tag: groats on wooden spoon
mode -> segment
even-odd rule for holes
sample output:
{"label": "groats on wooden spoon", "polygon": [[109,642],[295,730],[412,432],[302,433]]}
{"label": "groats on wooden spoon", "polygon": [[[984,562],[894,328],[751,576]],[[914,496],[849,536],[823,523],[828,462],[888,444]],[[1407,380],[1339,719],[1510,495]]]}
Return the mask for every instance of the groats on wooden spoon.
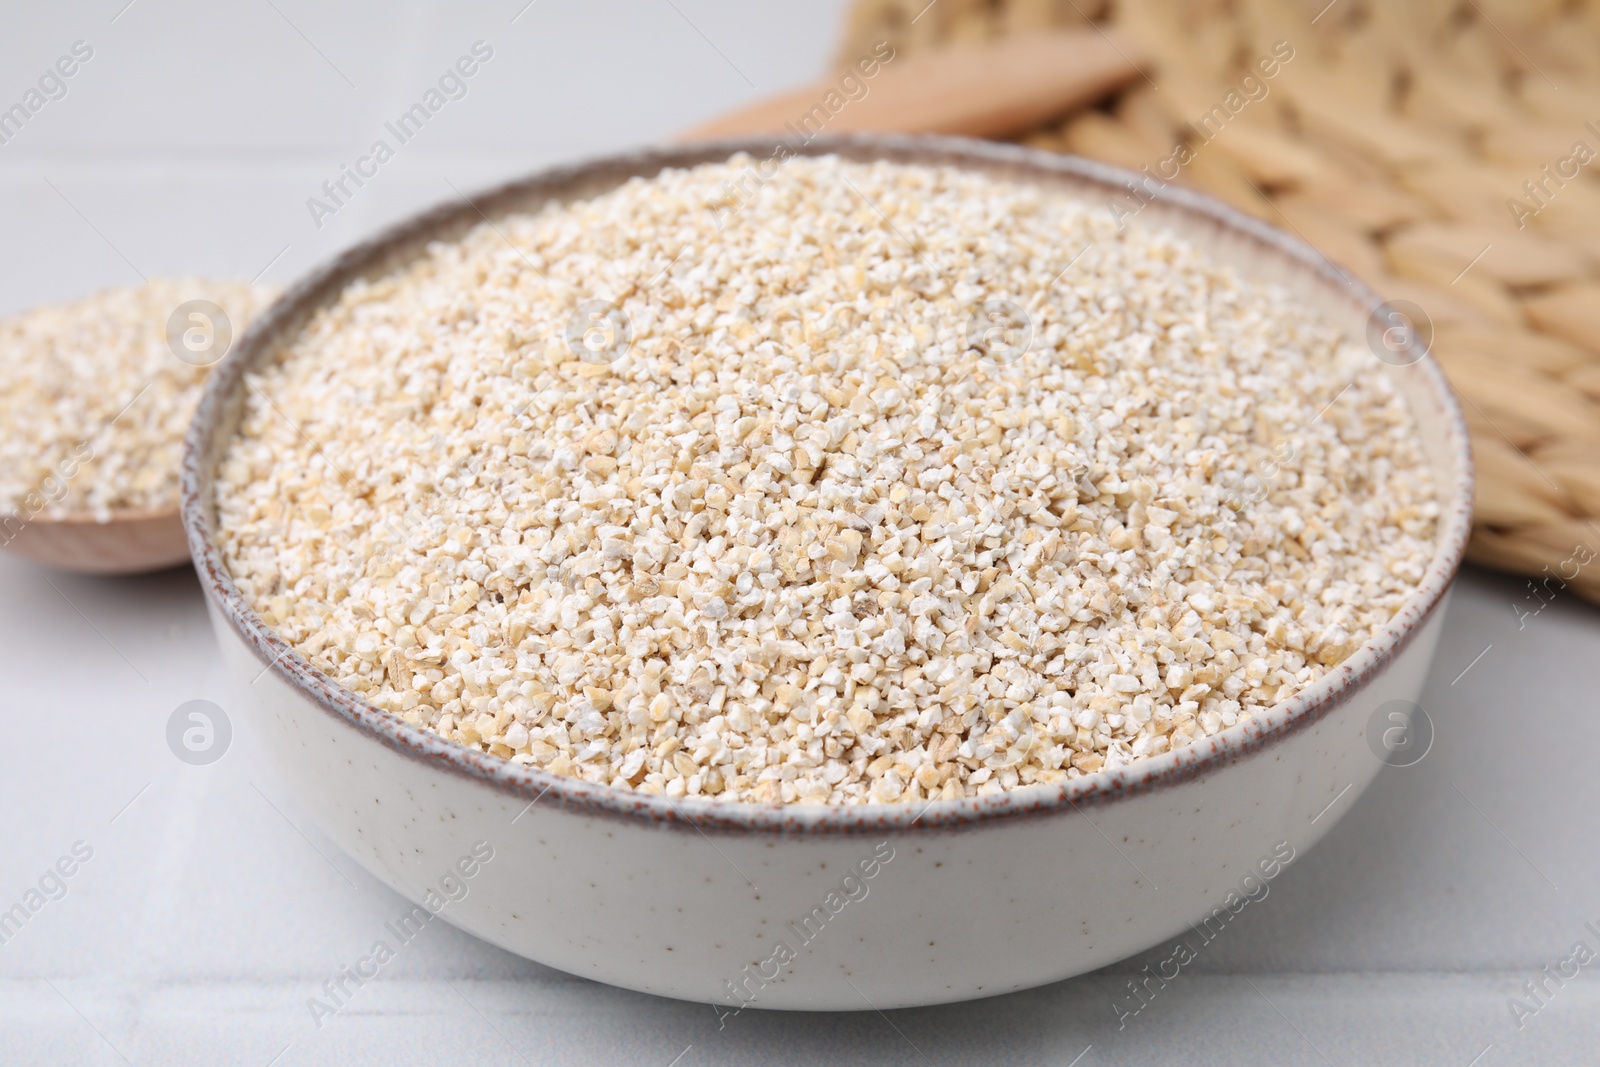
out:
{"label": "groats on wooden spoon", "polygon": [[1125,83],[1140,77],[1145,52],[1130,38],[1113,28],[1037,33],[989,44],[952,47],[923,55],[896,59],[885,45],[885,56],[863,57],[864,66],[734,112],[679,135],[681,141],[794,130],[800,133],[897,132],[1002,137],[1032,128],[1056,115],[1098,100]]}
{"label": "groats on wooden spoon", "polygon": [[35,516],[19,528],[0,531],[0,541],[5,549],[37,563],[79,573],[105,575],[127,575],[161,570],[189,561],[189,553],[177,506],[163,509],[144,509],[113,512],[110,522],[101,523],[87,515],[74,515],[58,518]]}

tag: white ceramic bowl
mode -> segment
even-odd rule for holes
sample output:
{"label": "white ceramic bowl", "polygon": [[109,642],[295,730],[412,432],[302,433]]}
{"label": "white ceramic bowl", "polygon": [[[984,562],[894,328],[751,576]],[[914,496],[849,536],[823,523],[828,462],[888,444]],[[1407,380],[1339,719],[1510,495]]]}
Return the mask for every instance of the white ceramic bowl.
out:
{"label": "white ceramic bowl", "polygon": [[[363,702],[304,661],[262,622],[232,584],[213,541],[213,467],[237,423],[245,371],[268,358],[352,279],[382,273],[417,255],[427,241],[456,236],[488,217],[600,192],[630,177],[773,148],[756,140],[651,151],[555,170],[435,209],[355,248],[295,287],[256,322],[211,376],[185,446],[183,520],[225,659],[245,702],[282,774],[331,838],[395,891],[492,944],[574,974],[646,992],[737,1007],[844,1009],[922,1005],[999,994],[1077,975],[1142,950],[1202,920],[1321,838],[1383,766],[1367,742],[1369,720],[1382,703],[1419,696],[1470,527],[1471,464],[1466,427],[1432,358],[1401,368],[1373,360],[1371,373],[1393,374],[1419,424],[1444,505],[1436,553],[1417,592],[1384,630],[1320,682],[1266,714],[1185,748],[1065,784],[921,806],[787,807],[667,799],[551,776],[439,739]],[[1301,242],[1197,194],[1170,188],[1131,223],[1174,228],[1249,275],[1283,284],[1360,335],[1379,299]],[[1130,172],[1075,158],[973,141],[874,135],[812,141],[803,153],[956,165],[1058,186],[1096,202],[1124,190]]]}

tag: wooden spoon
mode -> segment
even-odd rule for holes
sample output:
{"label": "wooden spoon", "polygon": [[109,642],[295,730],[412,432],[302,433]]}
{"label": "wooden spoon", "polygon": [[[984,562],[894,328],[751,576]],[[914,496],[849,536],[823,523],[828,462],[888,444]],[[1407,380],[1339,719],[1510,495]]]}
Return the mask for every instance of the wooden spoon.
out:
{"label": "wooden spoon", "polygon": [[683,141],[773,132],[805,137],[807,133],[884,132],[930,133],[997,138],[1034,128],[1053,117],[1102,98],[1125,83],[1141,76],[1145,53],[1130,37],[1110,27],[1045,32],[1011,37],[995,43],[951,47],[903,59],[870,57],[867,68],[856,68],[731,113],[679,135]]}
{"label": "wooden spoon", "polygon": [[6,549],[35,562],[78,573],[105,575],[137,574],[169,568],[188,561],[190,557],[177,505],[168,508],[132,509],[113,512],[109,522],[102,523],[87,515],[68,515],[56,518],[37,515],[19,529],[8,527],[0,515],[0,536]]}

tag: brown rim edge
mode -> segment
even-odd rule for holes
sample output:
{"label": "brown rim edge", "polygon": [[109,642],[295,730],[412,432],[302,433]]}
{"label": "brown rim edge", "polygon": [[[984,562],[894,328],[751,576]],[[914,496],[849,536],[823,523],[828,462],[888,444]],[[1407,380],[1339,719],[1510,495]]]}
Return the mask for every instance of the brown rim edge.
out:
{"label": "brown rim edge", "polygon": [[[550,169],[419,213],[350,248],[291,287],[253,322],[211,374],[184,441],[181,480],[181,515],[198,576],[207,595],[264,666],[329,714],[406,756],[468,778],[512,797],[559,806],[563,811],[699,832],[850,835],[964,829],[1001,821],[1065,814],[1184,782],[1233,764],[1322,719],[1401,652],[1440,606],[1463,559],[1471,528],[1473,473],[1467,429],[1456,399],[1431,354],[1417,365],[1444,422],[1454,469],[1441,487],[1438,548],[1419,586],[1399,612],[1357,652],[1301,693],[1254,719],[1180,749],[1056,785],[1036,785],[988,796],[926,802],[854,805],[775,805],[655,796],[552,774],[485,754],[411,726],[349,692],[302,658],[261,620],[231,581],[212,537],[212,471],[224,424],[249,368],[279,349],[317,309],[337,298],[349,281],[394,268],[435,240],[512,210],[531,210],[541,201],[588,197],[633,177],[725,159],[741,151],[760,157],[775,148],[773,138],[742,138],[643,150]],[[795,154],[968,167],[1019,180],[1069,180],[1119,194],[1141,177],[1129,170],[1073,156],[962,138],[884,134],[817,136]],[[1373,290],[1347,276],[1306,243],[1202,194],[1168,185],[1155,195],[1159,203],[1211,222],[1311,276],[1364,315],[1383,302]]]}

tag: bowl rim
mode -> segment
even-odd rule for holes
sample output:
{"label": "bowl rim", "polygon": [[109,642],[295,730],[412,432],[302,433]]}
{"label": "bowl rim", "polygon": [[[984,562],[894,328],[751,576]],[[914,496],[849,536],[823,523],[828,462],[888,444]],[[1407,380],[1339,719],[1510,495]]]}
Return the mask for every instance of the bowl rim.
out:
{"label": "bowl rim", "polygon": [[[1444,427],[1452,474],[1437,486],[1440,509],[1437,548],[1420,584],[1393,618],[1344,661],[1310,686],[1260,715],[1184,747],[1060,783],[1026,786],[985,796],[858,805],[781,804],[666,797],[559,775],[478,751],[413,726],[365,701],[304,660],[258,616],[231,580],[212,534],[211,472],[222,447],[221,424],[249,369],[297,334],[304,317],[337,296],[351,279],[383,272],[420,254],[430,235],[492,219],[497,211],[533,210],[537,200],[579,200],[639,175],[775,150],[776,134],[653,147],[554,167],[413,214],[342,252],[288,288],[248,328],[209,376],[183,444],[180,512],[201,586],[219,614],[263,668],[328,714],[401,754],[516,799],[556,805],[564,811],[692,832],[849,835],[956,830],[1011,820],[1069,814],[1179,784],[1236,763],[1311,725],[1342,705],[1404,649],[1439,608],[1464,557],[1471,528],[1473,466],[1465,418],[1436,360],[1428,353],[1415,366]],[[818,135],[792,151],[799,155],[958,166],[1020,181],[1070,182],[1119,194],[1147,179],[1134,171],[1070,155],[964,138],[893,134]],[[1245,241],[1370,315],[1383,300],[1304,241],[1201,193],[1168,184],[1153,193],[1163,206]]]}

